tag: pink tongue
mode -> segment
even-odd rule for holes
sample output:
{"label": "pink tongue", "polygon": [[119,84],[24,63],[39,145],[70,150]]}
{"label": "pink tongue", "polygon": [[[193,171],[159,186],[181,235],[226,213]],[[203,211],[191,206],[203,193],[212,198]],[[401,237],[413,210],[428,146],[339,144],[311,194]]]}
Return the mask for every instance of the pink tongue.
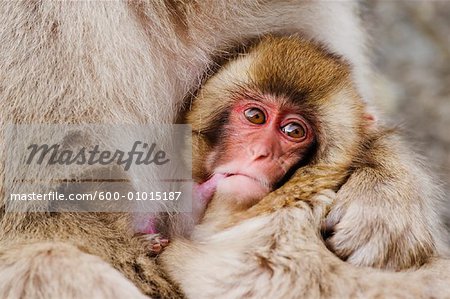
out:
{"label": "pink tongue", "polygon": [[214,174],[210,179],[203,183],[194,185],[193,195],[199,199],[204,202],[209,202],[209,201],[212,197],[217,187],[218,182],[226,177],[226,175],[224,174]]}

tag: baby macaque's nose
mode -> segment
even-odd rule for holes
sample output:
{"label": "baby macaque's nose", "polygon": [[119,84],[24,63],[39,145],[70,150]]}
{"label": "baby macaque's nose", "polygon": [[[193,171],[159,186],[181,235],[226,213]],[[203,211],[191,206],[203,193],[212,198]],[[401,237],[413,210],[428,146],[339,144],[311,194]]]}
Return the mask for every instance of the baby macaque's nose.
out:
{"label": "baby macaque's nose", "polygon": [[262,142],[255,144],[249,146],[249,153],[252,159],[255,160],[259,160],[272,157],[272,148],[269,144]]}

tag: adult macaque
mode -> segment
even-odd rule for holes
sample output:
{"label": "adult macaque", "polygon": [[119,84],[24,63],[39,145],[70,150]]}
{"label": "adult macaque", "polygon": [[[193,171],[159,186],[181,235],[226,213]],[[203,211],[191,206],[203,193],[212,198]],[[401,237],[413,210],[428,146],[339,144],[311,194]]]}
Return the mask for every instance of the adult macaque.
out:
{"label": "adult macaque", "polygon": [[[353,65],[355,78],[361,91],[369,95],[364,39],[354,3],[309,1],[289,2],[249,0],[240,1],[66,1],[37,0],[33,1],[0,1],[0,135],[2,139],[0,155],[1,198],[3,207],[5,200],[5,158],[3,149],[9,141],[4,139],[5,128],[8,123],[140,123],[174,122],[186,95],[197,87],[201,79],[213,63],[215,57],[260,35],[269,32],[286,33],[301,32],[326,44],[330,49],[346,57]],[[133,237],[131,215],[80,213],[6,213],[2,207],[0,227],[0,298],[17,298],[25,296],[36,298],[79,298],[95,290],[97,298],[123,298],[128,291],[131,297],[135,292],[125,278],[129,279],[145,294],[157,297],[174,297],[178,295],[172,284],[166,280],[148,253],[148,242]],[[28,169],[21,169],[31,178],[50,180],[56,174]],[[87,281],[97,282],[95,287],[84,283],[65,270],[72,268]],[[130,180],[136,189],[145,189],[138,182],[139,174],[130,174]],[[98,268],[87,265],[93,260],[91,254],[101,257]],[[125,276],[116,273],[107,263],[111,264]],[[51,281],[44,278],[51,274]],[[39,289],[32,282],[39,282]],[[62,252],[60,242],[65,244]]]}
{"label": "adult macaque", "polygon": [[[190,241],[176,240],[161,257],[170,274],[191,298],[280,298],[317,297],[330,298],[394,296],[400,286],[407,297],[450,296],[450,271],[444,268],[450,261],[430,262],[443,253],[443,234],[434,210],[436,202],[427,173],[413,165],[412,153],[404,148],[394,131],[375,127],[350,77],[349,67],[343,60],[311,42],[296,37],[286,38],[268,37],[235,60],[230,62],[206,83],[193,103],[186,120],[192,124],[195,138],[194,175],[199,180],[213,178],[217,187],[216,192],[201,224],[196,227]],[[334,200],[335,206],[327,219],[335,233],[328,241],[338,255],[352,264],[398,270],[421,266],[426,263],[436,265],[434,269],[394,275],[365,268],[356,268],[337,259],[323,245],[319,233],[321,218]],[[285,185],[260,201],[263,196],[285,180],[294,165],[301,167]]]}

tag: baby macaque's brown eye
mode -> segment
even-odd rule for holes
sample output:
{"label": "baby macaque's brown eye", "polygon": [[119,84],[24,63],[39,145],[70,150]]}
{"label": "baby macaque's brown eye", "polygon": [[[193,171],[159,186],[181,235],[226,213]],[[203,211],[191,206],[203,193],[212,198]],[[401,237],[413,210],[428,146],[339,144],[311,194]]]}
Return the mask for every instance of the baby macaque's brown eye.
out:
{"label": "baby macaque's brown eye", "polygon": [[246,109],[244,112],[245,117],[252,123],[255,124],[264,124],[266,120],[266,119],[265,115],[263,111],[257,108],[248,108],[250,109]]}
{"label": "baby macaque's brown eye", "polygon": [[287,124],[281,128],[282,132],[289,136],[289,137],[298,139],[303,138],[305,137],[306,133],[306,129],[301,125],[297,123],[293,122]]}

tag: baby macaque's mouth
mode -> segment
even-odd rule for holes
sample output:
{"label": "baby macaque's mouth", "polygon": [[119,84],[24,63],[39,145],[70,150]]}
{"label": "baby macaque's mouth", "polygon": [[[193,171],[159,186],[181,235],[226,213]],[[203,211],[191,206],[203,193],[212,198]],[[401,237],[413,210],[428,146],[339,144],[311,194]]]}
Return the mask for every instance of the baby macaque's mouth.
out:
{"label": "baby macaque's mouth", "polygon": [[225,175],[225,178],[233,176],[244,176],[250,178],[254,180],[256,180],[256,179],[248,175],[241,173],[225,173],[222,175]]}
{"label": "baby macaque's mouth", "polygon": [[225,173],[223,175],[226,177],[228,177],[236,174],[230,173]]}
{"label": "baby macaque's mouth", "polygon": [[264,185],[262,182],[254,177],[244,173],[237,172],[235,173],[223,173],[225,179],[226,178],[236,176],[242,176],[252,180],[258,183],[259,184]]}

